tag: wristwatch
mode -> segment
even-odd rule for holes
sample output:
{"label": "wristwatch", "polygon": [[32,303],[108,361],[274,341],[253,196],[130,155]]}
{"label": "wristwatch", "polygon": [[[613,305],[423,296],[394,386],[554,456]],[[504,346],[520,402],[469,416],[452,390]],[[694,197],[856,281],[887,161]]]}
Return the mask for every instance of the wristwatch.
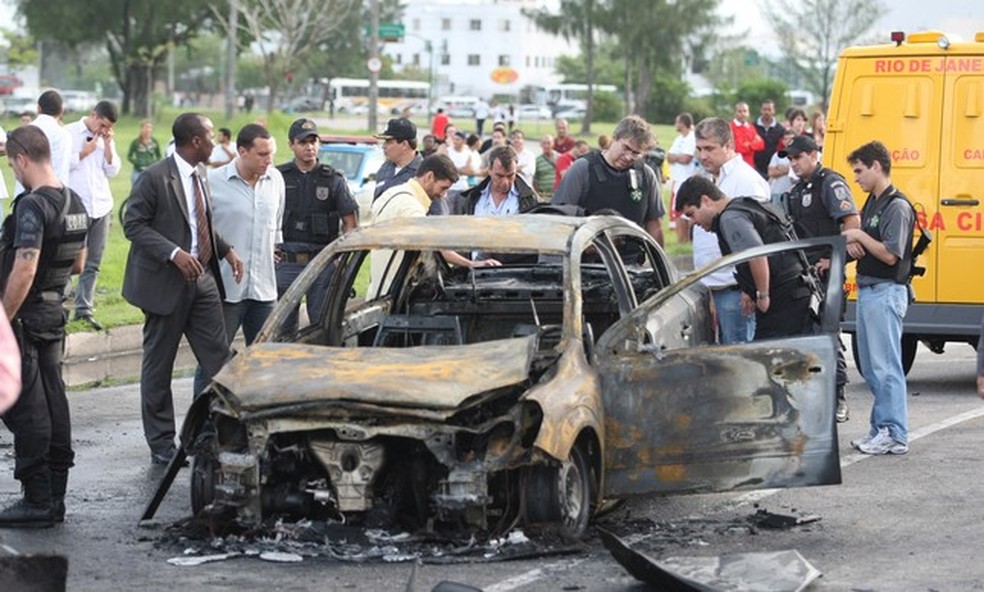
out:
{"label": "wristwatch", "polygon": [[756,298],[757,300],[761,300],[768,299],[769,297],[769,293],[767,292],[756,291]]}

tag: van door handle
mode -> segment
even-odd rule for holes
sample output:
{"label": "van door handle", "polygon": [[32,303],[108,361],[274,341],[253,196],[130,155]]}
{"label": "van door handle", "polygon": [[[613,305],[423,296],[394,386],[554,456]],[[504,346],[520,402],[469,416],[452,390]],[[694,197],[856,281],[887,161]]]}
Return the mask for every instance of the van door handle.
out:
{"label": "van door handle", "polygon": [[940,201],[942,206],[976,206],[980,204],[980,201],[977,199],[957,199],[947,198]]}

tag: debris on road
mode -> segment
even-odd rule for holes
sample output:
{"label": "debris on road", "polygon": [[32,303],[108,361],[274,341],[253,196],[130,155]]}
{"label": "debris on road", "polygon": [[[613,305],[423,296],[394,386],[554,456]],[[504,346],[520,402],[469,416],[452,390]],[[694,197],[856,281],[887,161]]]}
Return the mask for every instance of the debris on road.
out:
{"label": "debris on road", "polygon": [[234,552],[224,553],[205,555],[187,555],[179,557],[174,557],[167,560],[168,564],[185,567],[197,566],[202,564],[226,560],[234,557],[238,557],[243,555],[242,553]]}
{"label": "debris on road", "polygon": [[704,557],[665,557],[658,561],[633,549],[617,536],[603,529],[597,529],[602,541],[615,558],[633,577],[658,589],[666,589],[684,592],[694,591],[707,592],[719,591],[736,592],[767,590],[778,592],[800,592],[821,576],[821,572],[794,550],[757,553],[744,553]]}
{"label": "debris on road", "polygon": [[813,514],[802,516],[798,516],[773,513],[763,509],[759,509],[751,517],[754,523],[760,527],[772,529],[784,529],[820,521],[822,519],[820,515]]}
{"label": "debris on road", "polygon": [[184,557],[168,560],[173,565],[193,565],[240,556],[253,557],[273,561],[300,561],[305,557],[320,557],[345,562],[360,563],[377,562],[394,563],[418,561],[429,564],[470,563],[518,560],[586,552],[587,547],[580,541],[548,528],[528,530],[515,529],[498,538],[481,540],[472,535],[467,538],[453,538],[433,533],[390,532],[316,520],[304,520],[294,523],[277,520],[264,529],[214,531],[211,525],[190,517],[167,528],[156,540],[155,546],[160,549],[171,550],[183,549]]}

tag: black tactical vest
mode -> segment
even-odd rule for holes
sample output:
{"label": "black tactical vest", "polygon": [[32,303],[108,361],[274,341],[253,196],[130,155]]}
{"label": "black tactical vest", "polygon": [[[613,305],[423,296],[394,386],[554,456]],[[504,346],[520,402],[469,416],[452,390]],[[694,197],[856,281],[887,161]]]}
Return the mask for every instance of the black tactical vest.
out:
{"label": "black tactical vest", "polygon": [[[648,208],[649,179],[644,164],[640,162],[629,170],[619,172],[608,166],[600,152],[591,152],[583,157],[587,161],[589,170],[589,183],[587,195],[580,205],[590,214],[602,209],[615,209],[624,217],[640,225],[644,225]],[[632,170],[636,178],[636,187],[632,188]]]}
{"label": "black tactical vest", "polygon": [[285,184],[285,208],[283,220],[283,239],[285,243],[294,242],[326,245],[338,237],[340,218],[337,207],[337,196],[332,195],[332,188],[338,181],[333,178],[342,175],[327,164],[320,163],[308,173],[303,173],[291,162],[277,167],[282,174]]}
{"label": "black tactical vest", "polygon": [[[792,224],[785,215],[771,204],[762,203],[752,198],[740,198],[731,200],[724,210],[738,210],[746,214],[765,245],[798,239]],[[806,272],[801,256],[798,252],[792,251],[769,256],[768,260],[772,287],[775,288],[795,279],[803,278]],[[739,283],[744,289],[755,285],[748,265],[745,263],[738,266]],[[730,254],[732,250],[717,227],[719,218],[715,220],[714,230],[717,234],[720,248],[724,255]]]}
{"label": "black tactical vest", "polygon": [[836,180],[845,181],[839,174],[824,167],[820,166],[807,181],[800,180],[790,191],[787,201],[788,213],[794,224],[797,235],[801,238],[811,238],[836,235],[840,233],[839,221],[831,218],[822,197],[825,183],[832,182]]}
{"label": "black tactical vest", "polygon": [[[902,258],[897,259],[895,264],[890,266],[872,256],[863,257],[857,261],[857,274],[872,277],[888,279],[900,284],[908,283],[912,257],[912,241],[915,224],[914,220],[903,243],[906,247]],[[879,199],[869,196],[864,205],[861,212],[861,219],[862,229],[877,241],[881,242],[880,221],[882,215],[892,201],[899,199],[908,202],[907,198],[903,195],[892,185],[883,193],[884,199]]]}
{"label": "black tactical vest", "polygon": [[[19,197],[14,207],[30,195],[35,195],[48,205],[44,236],[36,275],[24,304],[25,308],[38,301],[45,300],[45,294],[60,295],[69,279],[74,262],[79,252],[84,248],[88,225],[88,218],[85,208],[77,194],[49,187],[43,187],[33,193]],[[4,285],[13,265],[13,242],[16,229],[16,216],[12,213],[3,223],[3,249],[4,255],[2,276]],[[70,199],[66,205],[66,195]]]}

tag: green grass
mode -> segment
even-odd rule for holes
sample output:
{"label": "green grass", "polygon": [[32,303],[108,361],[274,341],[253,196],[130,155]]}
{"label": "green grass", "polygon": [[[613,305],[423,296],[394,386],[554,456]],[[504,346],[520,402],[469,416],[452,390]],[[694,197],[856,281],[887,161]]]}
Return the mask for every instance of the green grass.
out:
{"label": "green grass", "polygon": [[[121,290],[129,243],[124,236],[115,207],[109,237],[96,290],[94,317],[107,328],[139,323],[143,321],[142,312],[122,299]],[[239,114],[227,121],[220,112],[202,111],[211,117],[216,127],[228,127],[234,133],[244,125],[256,121],[264,122],[279,145],[275,162],[284,162],[291,158],[286,141],[289,124],[296,118],[297,114],[272,113]],[[115,125],[115,134],[118,151],[123,162],[121,172],[109,181],[117,208],[128,196],[131,188],[130,179],[132,167],[126,160],[126,153],[132,140],[138,136],[140,119],[124,115]],[[170,126],[174,118],[181,112],[177,109],[169,108],[161,111],[154,119],[155,129],[154,136],[163,147],[170,138]],[[553,121],[546,120],[538,122],[528,122],[521,125],[530,143],[536,143],[542,135],[554,133]],[[690,245],[677,245],[673,231],[665,226],[666,250],[670,255],[690,253]],[[654,131],[663,147],[669,147],[675,134],[672,125],[654,125]],[[615,123],[594,123],[589,141],[594,145],[599,134],[611,135]],[[361,130],[322,128],[321,133],[354,134],[368,134],[371,130]],[[3,178],[12,197],[14,179],[12,170],[5,164]],[[92,330],[85,323],[71,322],[68,326],[69,333]],[[6,131],[17,126],[17,120],[7,119],[0,122]],[[577,136],[581,125],[572,121],[571,130]],[[421,129],[430,129],[424,120],[415,121]],[[80,115],[70,115],[65,117],[66,122],[76,121]],[[5,200],[4,213],[9,212],[10,200]],[[379,120],[380,125],[385,124],[386,118],[381,116]]]}

